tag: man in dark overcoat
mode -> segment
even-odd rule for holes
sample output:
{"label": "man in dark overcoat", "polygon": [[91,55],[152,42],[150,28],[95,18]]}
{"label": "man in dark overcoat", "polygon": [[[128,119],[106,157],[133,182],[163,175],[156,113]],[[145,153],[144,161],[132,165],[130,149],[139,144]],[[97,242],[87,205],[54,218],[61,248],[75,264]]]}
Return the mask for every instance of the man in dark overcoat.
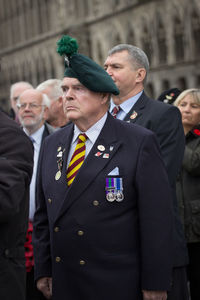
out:
{"label": "man in dark overcoat", "polygon": [[0,299],[5,300],[9,300],[13,299],[18,300],[25,300],[26,278],[24,244],[28,222],[29,196],[29,185],[31,180],[33,163],[33,147],[31,142],[16,122],[7,117],[3,112],[0,112]]}
{"label": "man in dark overcoat", "polygon": [[149,68],[149,62],[147,57],[143,50],[132,45],[126,44],[119,44],[110,50],[104,65],[105,69],[112,78],[120,91],[119,95],[113,95],[111,100],[110,111],[116,118],[131,123],[140,125],[154,132],[155,133],[160,147],[163,160],[165,164],[171,188],[171,192],[173,199],[174,220],[173,259],[173,265],[172,288],[168,296],[168,300],[188,300],[189,297],[187,285],[186,266],[188,263],[188,257],[186,243],[184,236],[183,228],[180,219],[176,196],[176,179],[182,163],[185,144],[185,140],[184,135],[180,112],[177,108],[171,105],[154,100],[148,97],[144,90]]}
{"label": "man in dark overcoat", "polygon": [[172,270],[172,206],[169,183],[155,135],[150,131],[139,126],[116,120],[108,113],[109,99],[109,94],[118,94],[118,90],[111,78],[103,69],[88,58],[80,54],[74,53],[65,53],[69,60],[62,84],[64,110],[71,123],[45,139],[43,146],[41,164],[38,181],[37,208],[34,220],[35,277],[38,287],[48,299],[99,300],[115,299],[138,300],[167,300],[167,295],[166,291],[170,289]]}

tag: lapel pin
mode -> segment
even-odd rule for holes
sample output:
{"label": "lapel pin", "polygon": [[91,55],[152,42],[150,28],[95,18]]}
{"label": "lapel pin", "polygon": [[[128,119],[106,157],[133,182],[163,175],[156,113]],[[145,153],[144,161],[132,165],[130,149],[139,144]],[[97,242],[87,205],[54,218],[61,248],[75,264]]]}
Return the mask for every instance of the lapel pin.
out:
{"label": "lapel pin", "polygon": [[98,157],[102,155],[102,153],[100,152],[98,152],[94,155]]}
{"label": "lapel pin", "polygon": [[60,152],[62,148],[61,147],[60,145],[57,150],[59,152]]}
{"label": "lapel pin", "polygon": [[60,170],[58,171],[57,172],[55,176],[55,180],[59,180],[61,176],[61,171]]}
{"label": "lapel pin", "polygon": [[105,151],[105,147],[103,145],[99,145],[98,144],[97,149],[101,151]]}
{"label": "lapel pin", "polygon": [[57,157],[62,157],[63,153],[61,150],[57,155]]}
{"label": "lapel pin", "polygon": [[103,156],[103,158],[109,158],[109,154],[107,153],[106,152]]}
{"label": "lapel pin", "polygon": [[130,119],[135,119],[137,116],[138,115],[136,111],[133,111],[133,112],[130,117]]}
{"label": "lapel pin", "polygon": [[114,147],[112,146],[111,145],[109,150],[112,151],[113,151]]}

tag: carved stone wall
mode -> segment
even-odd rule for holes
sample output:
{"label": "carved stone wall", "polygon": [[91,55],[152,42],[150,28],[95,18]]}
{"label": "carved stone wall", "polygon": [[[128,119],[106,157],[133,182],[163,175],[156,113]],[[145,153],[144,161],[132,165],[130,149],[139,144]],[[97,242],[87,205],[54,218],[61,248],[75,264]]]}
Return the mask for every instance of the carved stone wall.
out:
{"label": "carved stone wall", "polygon": [[194,0],[77,0],[0,0],[0,53],[2,70],[0,77],[0,104],[4,109],[8,109],[10,85],[17,81],[26,80],[36,86],[43,81],[50,78],[63,78],[63,61],[56,52],[56,41],[64,34],[70,34],[77,38],[80,46],[80,52],[90,56],[102,65],[109,49],[119,43],[130,43],[142,48],[148,55],[151,65],[147,86],[147,90],[150,95],[156,98],[162,91],[171,87],[177,87],[183,89],[200,86],[200,0]]}

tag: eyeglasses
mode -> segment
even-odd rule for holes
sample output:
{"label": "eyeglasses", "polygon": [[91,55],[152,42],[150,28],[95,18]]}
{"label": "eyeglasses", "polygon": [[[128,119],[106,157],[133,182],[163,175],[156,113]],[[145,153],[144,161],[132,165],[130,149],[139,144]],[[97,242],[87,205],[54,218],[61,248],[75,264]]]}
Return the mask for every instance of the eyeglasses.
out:
{"label": "eyeglasses", "polygon": [[19,110],[24,110],[28,105],[29,109],[35,110],[39,108],[40,107],[44,106],[45,105],[41,105],[33,103],[24,103],[22,104],[18,103],[17,106]]}

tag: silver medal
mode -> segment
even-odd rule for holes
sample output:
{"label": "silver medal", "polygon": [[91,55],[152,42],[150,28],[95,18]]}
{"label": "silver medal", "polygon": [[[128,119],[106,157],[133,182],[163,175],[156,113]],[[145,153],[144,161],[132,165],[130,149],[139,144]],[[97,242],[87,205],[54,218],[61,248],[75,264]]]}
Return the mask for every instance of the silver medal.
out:
{"label": "silver medal", "polygon": [[108,192],[106,196],[107,201],[111,202],[115,201],[116,197],[115,199],[115,194],[112,192]]}
{"label": "silver medal", "polygon": [[118,191],[116,194],[116,201],[119,202],[123,201],[124,197],[123,192],[122,191]]}

